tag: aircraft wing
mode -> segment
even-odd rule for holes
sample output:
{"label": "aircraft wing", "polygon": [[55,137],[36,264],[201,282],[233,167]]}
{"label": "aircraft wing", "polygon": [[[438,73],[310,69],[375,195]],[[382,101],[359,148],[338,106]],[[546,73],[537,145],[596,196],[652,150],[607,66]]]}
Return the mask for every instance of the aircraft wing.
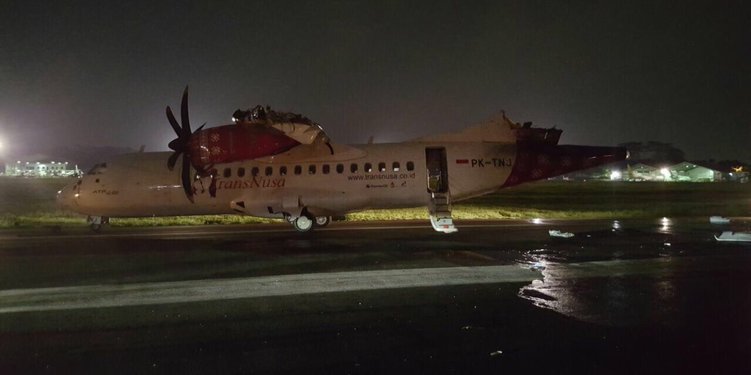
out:
{"label": "aircraft wing", "polygon": [[367,153],[361,149],[347,145],[341,144],[325,144],[320,142],[316,142],[308,145],[302,144],[297,146],[287,151],[274,155],[254,159],[262,162],[271,163],[292,163],[319,162],[323,160],[330,163],[335,163],[339,161],[345,161],[364,157]]}

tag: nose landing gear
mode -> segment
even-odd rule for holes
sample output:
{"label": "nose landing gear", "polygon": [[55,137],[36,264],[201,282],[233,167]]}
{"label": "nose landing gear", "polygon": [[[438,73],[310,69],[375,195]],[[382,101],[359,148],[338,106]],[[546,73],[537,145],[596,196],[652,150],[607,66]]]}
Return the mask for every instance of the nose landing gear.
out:
{"label": "nose landing gear", "polygon": [[101,231],[104,225],[108,225],[109,223],[109,217],[103,216],[88,216],[87,218],[87,222],[89,225],[91,230],[97,233]]}

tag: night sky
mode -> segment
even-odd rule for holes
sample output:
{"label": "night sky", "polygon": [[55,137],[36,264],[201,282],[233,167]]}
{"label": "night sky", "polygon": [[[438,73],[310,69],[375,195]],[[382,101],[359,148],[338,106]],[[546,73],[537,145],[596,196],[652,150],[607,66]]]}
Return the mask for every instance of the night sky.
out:
{"label": "night sky", "polygon": [[377,142],[401,141],[434,132],[453,131],[488,118],[504,109],[512,120],[564,128],[562,143],[608,145],[631,141],[671,141],[692,159],[751,159],[751,4],[747,1],[492,1],[242,2],[66,2],[0,1],[0,136],[12,154],[29,154],[43,148],[72,144],[128,147],[162,151],[174,136],[163,113],[166,105],[177,108],[184,85],[190,85],[191,118],[194,129],[203,123],[213,126],[229,123],[234,110],[261,104],[304,114],[322,124],[335,143],[365,143],[371,134]]}

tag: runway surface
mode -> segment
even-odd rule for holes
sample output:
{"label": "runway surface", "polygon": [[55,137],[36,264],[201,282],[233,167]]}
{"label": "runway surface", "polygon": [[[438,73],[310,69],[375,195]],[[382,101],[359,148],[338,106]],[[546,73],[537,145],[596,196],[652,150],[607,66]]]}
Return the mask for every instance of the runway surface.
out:
{"label": "runway surface", "polygon": [[134,306],[276,296],[357,291],[419,287],[435,287],[457,285],[533,281],[538,275],[519,266],[506,266],[457,267],[321,273],[240,278],[180,281],[149,283],[134,283],[122,285],[93,285],[49,288],[21,289],[0,291],[1,313]]}
{"label": "runway surface", "polygon": [[[82,228],[52,228],[0,232],[0,372],[193,373],[389,373],[586,372],[743,372],[751,369],[751,245],[717,243],[712,236],[722,230],[747,228],[748,223],[738,219],[730,227],[710,225],[705,219],[660,219],[645,221],[459,222],[460,233],[448,235],[433,232],[425,222],[337,223],[314,233],[300,234],[283,225],[182,227],[129,229],[113,227],[98,235]],[[549,237],[549,228],[575,233],[571,239]]]}

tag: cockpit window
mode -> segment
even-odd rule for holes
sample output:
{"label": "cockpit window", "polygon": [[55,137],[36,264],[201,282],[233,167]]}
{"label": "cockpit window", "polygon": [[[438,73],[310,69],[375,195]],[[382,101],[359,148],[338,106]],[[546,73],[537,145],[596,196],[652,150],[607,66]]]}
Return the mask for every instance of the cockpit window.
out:
{"label": "cockpit window", "polygon": [[106,173],[107,163],[99,163],[92,167],[87,173],[87,175],[95,175]]}

